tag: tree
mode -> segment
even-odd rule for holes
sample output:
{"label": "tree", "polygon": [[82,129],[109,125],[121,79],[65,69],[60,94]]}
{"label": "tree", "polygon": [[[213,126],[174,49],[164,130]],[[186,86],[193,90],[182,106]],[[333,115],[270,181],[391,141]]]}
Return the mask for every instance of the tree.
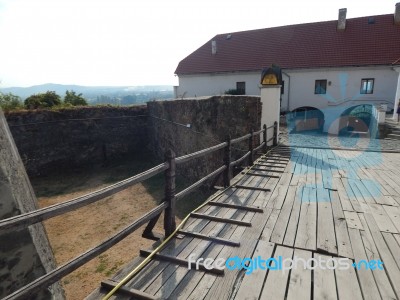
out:
{"label": "tree", "polygon": [[5,111],[14,110],[23,108],[23,105],[20,97],[16,95],[14,95],[10,93],[6,94],[0,93],[0,107]]}
{"label": "tree", "polygon": [[61,99],[59,95],[54,92],[56,91],[48,91],[45,93],[35,94],[25,99],[25,107],[29,109],[48,108],[59,105],[61,105]]}
{"label": "tree", "polygon": [[75,91],[72,90],[70,91],[67,90],[64,98],[64,102],[70,104],[74,106],[86,106],[88,105],[87,101],[83,96],[82,98],[82,93],[81,93],[77,95]]}

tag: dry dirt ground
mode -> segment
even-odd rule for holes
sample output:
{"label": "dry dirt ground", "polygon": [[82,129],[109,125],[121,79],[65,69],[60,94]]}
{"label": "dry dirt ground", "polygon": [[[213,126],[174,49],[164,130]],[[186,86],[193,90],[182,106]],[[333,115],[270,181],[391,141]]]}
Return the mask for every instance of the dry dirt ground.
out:
{"label": "dry dirt ground", "polygon": [[[137,184],[121,192],[85,207],[69,213],[47,220],[45,226],[58,265],[63,264],[82,253],[90,249],[128,225],[155,206],[162,197],[164,187],[162,173],[160,175],[143,183]],[[57,176],[31,180],[39,200],[40,208],[65,201],[91,192],[138,173],[145,169],[143,163],[133,162],[109,167],[90,170],[73,175]],[[138,255],[140,249],[150,248],[154,241],[143,239],[141,236],[144,226],[121,242],[61,280],[66,293],[67,299],[83,299],[93,290],[100,285],[101,280],[109,278],[122,266]],[[197,196],[185,202],[190,204],[178,210],[177,223],[188,212],[204,200],[207,195]],[[154,232],[163,233],[161,217]]]}

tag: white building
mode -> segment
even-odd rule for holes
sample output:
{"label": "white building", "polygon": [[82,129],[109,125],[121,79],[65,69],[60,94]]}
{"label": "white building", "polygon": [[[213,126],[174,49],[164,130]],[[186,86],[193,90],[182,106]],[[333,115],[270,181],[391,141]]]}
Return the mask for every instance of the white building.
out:
{"label": "white building", "polygon": [[[282,67],[283,83],[281,94],[281,111],[292,111],[318,109],[322,111],[332,109],[339,114],[361,104],[386,104],[390,111],[395,105],[395,99],[400,97],[400,88],[396,97],[400,68],[396,68],[400,63],[400,3],[398,3],[394,14],[356,18],[346,20],[346,9],[340,9],[338,21],[331,21],[285,26],[217,35],[180,62],[175,72],[179,78],[179,86],[175,88],[176,97],[188,97],[218,95],[224,94],[228,90],[235,89],[246,95],[260,95],[260,85],[261,70],[273,64]],[[324,112],[326,120],[330,118]]]}

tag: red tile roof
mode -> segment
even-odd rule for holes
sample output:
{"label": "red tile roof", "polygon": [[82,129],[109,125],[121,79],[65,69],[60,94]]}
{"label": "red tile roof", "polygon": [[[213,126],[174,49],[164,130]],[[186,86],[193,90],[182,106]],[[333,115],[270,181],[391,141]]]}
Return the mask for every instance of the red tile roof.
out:
{"label": "red tile roof", "polygon": [[[283,68],[309,68],[332,67],[376,65],[388,65],[399,62],[400,54],[400,26],[394,24],[393,14],[347,19],[345,31],[337,31],[337,21],[331,21],[294,25],[231,33],[231,39],[227,39],[228,34],[221,34],[216,36],[180,62],[175,72],[177,74],[189,74],[240,71],[260,70],[265,67],[275,64]],[[217,55],[211,55],[211,40],[216,40],[217,46]],[[369,24],[369,17],[374,19],[374,24]]]}

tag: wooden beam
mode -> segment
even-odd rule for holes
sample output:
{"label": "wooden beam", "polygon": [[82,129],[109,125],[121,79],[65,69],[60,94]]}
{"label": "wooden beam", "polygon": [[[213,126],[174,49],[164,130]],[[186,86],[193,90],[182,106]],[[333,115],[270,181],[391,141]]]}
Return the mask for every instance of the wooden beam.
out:
{"label": "wooden beam", "polygon": [[284,171],[282,170],[276,170],[268,169],[256,168],[252,167],[251,170],[259,171],[270,172],[280,173],[284,173]]}
{"label": "wooden beam", "polygon": [[268,156],[264,158],[261,159],[266,160],[273,160],[284,161],[288,161],[291,159],[283,158],[279,158],[275,156]]}
{"label": "wooden beam", "polygon": [[240,246],[240,242],[238,242],[232,241],[227,239],[214,236],[209,236],[199,233],[191,232],[183,230],[179,230],[178,233],[178,234],[182,234],[188,236],[201,239],[208,240],[213,242],[230,246],[236,247]]}
{"label": "wooden beam", "polygon": [[143,216],[136,220],[134,222],[100,244],[57,268],[40,277],[4,298],[3,300],[27,299],[34,293],[50,285],[64,277],[107,250],[122,240],[130,234],[148,222],[158,214],[164,210],[167,205],[165,201]]}
{"label": "wooden beam", "polygon": [[269,192],[272,190],[268,188],[264,188],[249,186],[237,185],[233,185],[235,186],[232,186],[233,188],[242,189],[257,190],[262,191]]}
{"label": "wooden beam", "polygon": [[[153,258],[158,260],[165,261],[187,267],[189,266],[189,261],[185,259],[178,258],[174,256],[172,256],[161,254],[155,254],[154,253]],[[218,275],[223,275],[224,273],[224,269],[213,268],[206,268],[203,263],[190,262],[190,267],[195,270],[197,266],[195,265],[198,265],[198,269],[202,271],[212,273]],[[140,250],[140,254],[142,257],[146,257],[150,255],[152,251],[144,250]]]}
{"label": "wooden beam", "polygon": [[[117,291],[125,294],[135,298],[135,299],[148,300],[154,300],[158,299],[158,298],[152,295],[143,292],[139,290],[126,287],[122,286]],[[118,284],[118,282],[111,280],[105,280],[100,283],[102,287],[107,289],[111,289],[115,288]]]}
{"label": "wooden beam", "polygon": [[100,200],[104,198],[115,194],[137,183],[141,182],[158,174],[167,169],[169,167],[165,162],[153,168],[145,171],[139,174],[106,187],[96,191],[76,198],[71,200],[56,204],[30,212],[5,219],[0,221],[0,230],[4,230],[8,229],[17,230],[42,221],[77,209]]}
{"label": "wooden beam", "polygon": [[223,166],[204,177],[187,188],[183,190],[175,195],[177,201],[181,199],[185,196],[192,192],[200,186],[205,182],[211,178],[223,172],[226,168],[225,164],[224,166]]}
{"label": "wooden beam", "polygon": [[228,145],[227,142],[224,142],[217,145],[189,154],[176,158],[176,164],[181,164],[206,155],[213,152],[221,149],[226,147]]}
{"label": "wooden beam", "polygon": [[235,161],[231,162],[230,165],[232,167],[240,163],[252,153],[250,151],[248,152],[240,158]]}
{"label": "wooden beam", "polygon": [[148,239],[157,241],[163,238],[163,236],[159,234],[155,233],[152,231],[156,224],[161,214],[159,214],[150,220],[145,229],[143,232],[142,237]]}
{"label": "wooden beam", "polygon": [[218,202],[214,201],[207,202],[209,203],[207,204],[210,205],[222,207],[237,209],[245,210],[255,212],[259,212],[263,213],[264,211],[263,209],[255,206],[251,206],[239,205],[235,204]]}
{"label": "wooden beam", "polygon": [[234,144],[245,140],[249,138],[250,138],[251,134],[247,134],[247,135],[237,138],[231,140],[231,144]]}
{"label": "wooden beam", "polygon": [[279,168],[283,168],[283,169],[287,167],[285,166],[276,165],[270,164],[265,164],[257,163],[254,165],[261,166],[270,167]]}
{"label": "wooden beam", "polygon": [[197,213],[191,213],[190,216],[194,218],[206,219],[212,221],[225,223],[238,225],[241,226],[251,227],[252,226],[250,222],[246,222],[238,220],[233,219],[229,219],[220,217],[213,216]]}
{"label": "wooden beam", "polygon": [[[269,163],[271,164],[272,163],[274,164],[287,165],[287,163],[290,161],[286,162],[270,161],[268,162],[268,159],[260,159],[261,162]],[[255,163],[258,164],[260,163]]]}
{"label": "wooden beam", "polygon": [[245,173],[247,172],[240,172],[243,174],[250,176],[268,177],[269,178],[280,178],[280,176],[274,175],[265,174],[261,174],[249,172]]}

